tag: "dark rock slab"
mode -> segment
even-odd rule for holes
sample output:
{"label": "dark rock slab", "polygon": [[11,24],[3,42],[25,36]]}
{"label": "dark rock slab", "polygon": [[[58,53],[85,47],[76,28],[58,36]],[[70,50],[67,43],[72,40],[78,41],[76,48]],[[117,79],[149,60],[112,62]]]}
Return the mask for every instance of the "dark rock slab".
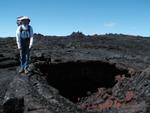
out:
{"label": "dark rock slab", "polygon": [[[81,38],[51,37],[41,35],[35,37],[33,50],[32,48],[31,53],[31,59],[30,72],[27,76],[21,75],[17,72],[19,64],[19,56],[18,52],[16,45],[15,38],[0,39],[0,113],[97,113],[149,113],[150,109],[150,67],[149,69],[150,61],[150,39],[141,37],[124,36],[120,37],[96,36],[91,37],[89,36],[85,36]],[[47,68],[46,73],[40,70],[46,68],[52,65],[55,65],[59,67],[59,64],[66,64],[69,62],[75,62],[72,64],[84,64],[88,62],[102,62],[105,64],[113,65],[117,70],[126,70],[125,77],[121,75],[116,76],[117,83],[113,87],[109,88],[105,88],[99,87],[98,92],[93,93],[87,92],[89,96],[82,98],[79,103],[75,103],[66,98],[62,96],[60,90],[55,88],[51,85],[47,79],[51,76]],[[90,79],[97,78],[93,75]],[[85,71],[82,73],[89,72],[90,71]],[[110,76],[109,74],[104,76]]]}

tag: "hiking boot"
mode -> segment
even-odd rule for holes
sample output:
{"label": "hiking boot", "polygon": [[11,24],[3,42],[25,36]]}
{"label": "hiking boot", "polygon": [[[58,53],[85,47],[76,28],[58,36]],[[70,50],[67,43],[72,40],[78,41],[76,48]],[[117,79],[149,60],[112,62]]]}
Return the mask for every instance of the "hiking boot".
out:
{"label": "hiking boot", "polygon": [[28,69],[25,69],[24,72],[26,74],[30,73],[29,72]]}
{"label": "hiking boot", "polygon": [[24,71],[25,70],[21,68],[19,71],[19,73],[23,73]]}

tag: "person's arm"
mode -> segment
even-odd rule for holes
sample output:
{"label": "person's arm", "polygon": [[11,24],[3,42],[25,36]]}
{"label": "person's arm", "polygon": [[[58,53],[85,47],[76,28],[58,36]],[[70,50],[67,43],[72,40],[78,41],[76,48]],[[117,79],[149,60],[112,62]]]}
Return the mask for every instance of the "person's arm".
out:
{"label": "person's arm", "polygon": [[16,41],[18,49],[21,49],[20,40],[20,27],[18,27],[16,31]]}
{"label": "person's arm", "polygon": [[30,25],[30,41],[29,48],[30,50],[33,44],[33,29]]}

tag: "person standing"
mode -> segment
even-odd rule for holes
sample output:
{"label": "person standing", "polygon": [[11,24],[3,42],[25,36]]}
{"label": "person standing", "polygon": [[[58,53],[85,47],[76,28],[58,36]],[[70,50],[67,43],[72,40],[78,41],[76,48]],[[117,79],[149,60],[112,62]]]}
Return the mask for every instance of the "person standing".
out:
{"label": "person standing", "polygon": [[23,73],[27,74],[29,71],[28,72],[29,62],[30,50],[31,50],[33,43],[33,29],[31,25],[29,25],[30,21],[29,17],[25,16],[21,16],[17,18],[17,24],[18,26],[16,32],[16,40],[18,48],[20,52],[20,68],[19,73]]}

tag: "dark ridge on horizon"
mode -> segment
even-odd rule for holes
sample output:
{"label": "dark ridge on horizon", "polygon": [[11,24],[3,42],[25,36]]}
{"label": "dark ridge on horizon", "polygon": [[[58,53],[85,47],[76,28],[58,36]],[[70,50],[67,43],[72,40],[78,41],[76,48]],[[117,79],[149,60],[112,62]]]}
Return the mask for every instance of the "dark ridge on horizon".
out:
{"label": "dark ridge on horizon", "polygon": [[146,38],[150,38],[150,36],[146,36],[136,35],[127,34],[119,33],[112,33],[98,34],[92,34],[94,35],[89,34],[87,35],[79,31],[77,32],[73,32],[69,35],[64,36],[62,35],[63,36],[55,35],[46,35],[39,33],[34,33],[34,36],[39,36],[54,37],[68,37],[66,38],[71,37],[78,36],[86,38],[91,37],[100,37],[102,36],[105,37],[103,36],[108,37],[133,37]]}
{"label": "dark ridge on horizon", "polygon": [[[58,38],[62,37],[65,38],[96,38],[107,37],[112,38],[110,37],[117,38],[122,38],[122,37],[126,38],[130,37],[135,38],[150,38],[150,36],[146,36],[134,35],[127,34],[117,33],[110,33],[100,34],[86,35],[83,33],[79,31],[77,32],[73,32],[69,35],[64,36],[62,35],[63,36],[55,35],[46,35],[39,33],[34,33],[34,37],[51,37],[55,38],[53,37]],[[16,36],[12,36],[4,37],[0,36],[0,38],[13,38]]]}

